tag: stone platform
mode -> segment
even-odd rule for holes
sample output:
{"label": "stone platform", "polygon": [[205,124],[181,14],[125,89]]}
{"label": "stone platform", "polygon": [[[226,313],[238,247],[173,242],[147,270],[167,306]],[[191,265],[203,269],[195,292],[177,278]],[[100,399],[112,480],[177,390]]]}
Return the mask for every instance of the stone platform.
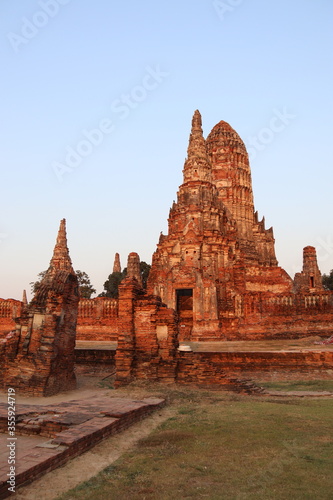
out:
{"label": "stone platform", "polygon": [[[331,378],[333,371],[333,344],[321,344],[322,337],[314,335],[296,339],[280,339],[241,341],[184,341],[180,342],[177,358],[178,367],[175,376],[175,382],[202,385],[229,385],[230,378],[238,380],[236,385],[239,389],[239,379],[250,379],[265,375],[286,378],[294,377],[298,373],[311,379],[318,377]],[[114,355],[117,344],[113,342],[82,342],[77,342],[77,367],[84,373],[88,373],[97,366],[103,367],[105,374],[110,373],[115,366],[114,361]]]}
{"label": "stone platform", "polygon": [[[317,336],[296,339],[270,340],[234,341],[201,341],[199,342],[185,341],[180,342],[180,346],[187,345],[191,347],[192,351],[197,352],[298,352],[310,351],[321,352],[333,352],[333,344],[316,344],[315,342],[321,339]],[[117,342],[96,341],[76,341],[75,349],[78,351],[116,351],[117,347]]]}
{"label": "stone platform", "polygon": [[99,341],[84,341],[76,340],[75,349],[78,350],[101,350],[110,351],[116,350],[117,346],[117,342]]}
{"label": "stone platform", "polygon": [[91,448],[104,438],[120,432],[147,415],[164,404],[164,400],[156,398],[147,398],[140,400],[97,396],[87,398],[47,405],[19,404],[16,408],[16,426],[15,436],[9,437],[7,425],[8,411],[6,403],[0,403],[0,473],[0,499],[4,499],[12,493],[8,490],[7,475],[10,471],[8,461],[10,452],[9,443],[14,450],[11,457],[15,457],[15,481],[16,491],[19,486],[32,481],[43,474],[62,465],[72,458],[81,454]]}
{"label": "stone platform", "polygon": [[186,341],[182,342],[178,353],[177,382],[185,384],[228,386],[237,390],[247,390],[243,382],[250,380],[270,380],[277,379],[286,380],[300,378],[312,379],[321,378],[331,378],[333,371],[333,344],[314,344],[320,341],[319,337],[304,338],[288,340],[225,341],[209,342],[196,342]]}
{"label": "stone platform", "polygon": [[288,340],[264,340],[242,341],[210,341],[197,342],[185,341],[180,343],[180,345],[186,345],[190,346],[193,352],[268,352],[295,352],[333,352],[333,344],[316,344],[315,342],[321,339],[318,337],[308,337],[306,338]]}

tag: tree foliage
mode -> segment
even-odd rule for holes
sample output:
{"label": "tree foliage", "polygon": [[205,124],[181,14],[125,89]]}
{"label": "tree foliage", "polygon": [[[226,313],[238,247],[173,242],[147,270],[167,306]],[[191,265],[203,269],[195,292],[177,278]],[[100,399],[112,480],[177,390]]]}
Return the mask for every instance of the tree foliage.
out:
{"label": "tree foliage", "polygon": [[76,270],[76,275],[78,279],[80,297],[89,299],[95,292],[96,294],[96,289],[94,289],[90,281],[90,279],[86,272],[78,270]]}
{"label": "tree foliage", "polygon": [[46,270],[41,272],[37,275],[38,280],[34,282],[30,282],[31,289],[31,293],[34,294],[35,294],[40,286],[41,283],[46,274],[47,271]]}
{"label": "tree foliage", "polygon": [[[104,284],[104,291],[98,296],[103,297],[118,298],[118,287],[122,280],[126,277],[127,273],[127,268],[124,268],[122,272],[114,272],[110,274],[107,280]],[[145,290],[147,286],[147,282],[151,266],[142,260],[140,263],[140,270],[142,281],[143,287]]]}
{"label": "tree foliage", "polygon": [[322,283],[325,289],[329,290],[333,290],[333,268],[328,275],[324,274],[322,276]]}
{"label": "tree foliage", "polygon": [[[75,272],[78,279],[80,298],[91,298],[92,293],[93,294],[97,292],[92,285],[89,277],[85,271],[76,270]],[[38,280],[30,283],[31,287],[31,291],[34,295],[40,286],[41,283],[47,272],[47,270],[38,273]]]}
{"label": "tree foliage", "polygon": [[104,284],[104,290],[106,290],[99,295],[99,296],[103,297],[118,298],[118,289],[119,285],[126,275],[126,269],[125,269],[121,272],[114,272],[110,274],[107,280]]}
{"label": "tree foliage", "polygon": [[143,288],[146,289],[147,287],[147,283],[149,274],[151,267],[152,266],[143,261],[141,261],[140,264],[140,271],[142,280]]}

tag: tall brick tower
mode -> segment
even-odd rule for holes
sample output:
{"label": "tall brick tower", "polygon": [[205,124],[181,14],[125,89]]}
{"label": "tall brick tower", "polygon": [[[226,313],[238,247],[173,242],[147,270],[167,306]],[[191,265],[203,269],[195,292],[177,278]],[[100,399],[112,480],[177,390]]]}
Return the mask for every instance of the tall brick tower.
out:
{"label": "tall brick tower", "polygon": [[277,265],[274,246],[274,239],[272,227],[266,231],[264,218],[258,222],[258,216],[254,209],[251,173],[247,151],[243,141],[231,126],[226,121],[220,121],[212,130],[207,138],[206,144],[207,150],[212,166],[212,179],[218,190],[219,198],[228,211],[229,215],[236,223],[240,248],[244,250],[244,257],[247,262],[253,261],[266,265]]}
{"label": "tall brick tower", "polygon": [[253,240],[253,236],[252,232],[254,207],[251,174],[247,152],[244,144],[240,137],[232,128],[229,124],[224,121],[220,121],[212,130],[207,138],[207,149],[212,166],[212,177],[219,193],[219,198],[228,210],[231,216],[237,224],[239,237],[244,240]]}
{"label": "tall brick tower", "polygon": [[244,322],[244,295],[253,292],[263,292],[282,293],[291,291],[293,283],[285,271],[278,267],[275,255],[273,229],[265,229],[264,220],[259,221],[254,208],[250,167],[245,145],[236,132],[223,120],[213,128],[206,141],[203,136],[200,111],[194,112],[187,156],[183,171],[183,182],[177,194],[177,201],[171,208],[168,221],[168,236],[161,235],[153,260],[148,283],[148,291],[160,296],[167,306],[177,310],[180,318],[181,338],[194,339],[209,338],[219,330],[222,339],[228,329],[236,330],[240,321]]}

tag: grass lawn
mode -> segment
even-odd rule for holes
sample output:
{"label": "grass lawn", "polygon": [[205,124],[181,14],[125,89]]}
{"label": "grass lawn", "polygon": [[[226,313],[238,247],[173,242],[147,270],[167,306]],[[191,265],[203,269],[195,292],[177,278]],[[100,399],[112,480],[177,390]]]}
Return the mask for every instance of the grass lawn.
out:
{"label": "grass lawn", "polygon": [[333,498],[333,399],[282,398],[234,395],[224,392],[175,387],[174,389],[161,389],[158,394],[168,398],[168,404],[175,408],[174,416],[168,420],[147,438],[139,442],[135,448],[95,477],[61,496],[58,500],[140,500],[149,499],[168,500],[188,499],[265,500],[316,500]]}
{"label": "grass lawn", "polygon": [[261,382],[258,384],[268,389],[284,391],[328,391],[333,392],[333,380],[310,380],[308,381],[293,381],[285,382],[287,381],[271,382]]}

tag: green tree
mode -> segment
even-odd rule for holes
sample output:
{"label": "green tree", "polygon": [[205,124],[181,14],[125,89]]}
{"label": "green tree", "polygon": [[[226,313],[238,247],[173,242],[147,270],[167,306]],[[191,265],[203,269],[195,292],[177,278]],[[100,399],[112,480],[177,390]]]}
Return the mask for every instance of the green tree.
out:
{"label": "green tree", "polygon": [[31,293],[34,294],[35,294],[40,286],[41,282],[43,279],[47,271],[46,270],[41,272],[37,275],[38,280],[34,282],[30,282],[31,289]]}
{"label": "green tree", "polygon": [[[104,291],[98,296],[103,297],[118,298],[118,287],[122,280],[126,277],[127,273],[127,268],[124,268],[122,272],[114,272],[110,274],[107,280],[104,284]],[[148,278],[151,266],[142,260],[140,263],[140,271],[142,280],[143,288],[146,289],[147,283]]]}
{"label": "green tree", "polygon": [[126,268],[121,272],[114,272],[110,274],[107,280],[104,284],[104,289],[105,291],[98,296],[103,297],[118,298],[118,289],[119,285],[126,275]]}
{"label": "green tree", "polygon": [[332,268],[329,275],[323,274],[322,277],[322,283],[325,289],[329,290],[333,290],[333,270]]}
{"label": "green tree", "polygon": [[[92,294],[96,293],[96,291],[91,284],[90,279],[86,272],[81,271],[77,269],[75,272],[78,279],[80,298],[91,298]],[[31,291],[34,295],[40,286],[42,280],[46,274],[47,270],[38,273],[38,280],[30,283],[31,287]]]}
{"label": "green tree", "polygon": [[151,265],[150,265],[143,261],[141,261],[140,264],[140,270],[143,286],[144,290],[145,289],[147,288],[147,284],[149,273],[150,273]]}
{"label": "green tree", "polygon": [[96,293],[96,289],[94,289],[90,281],[90,279],[86,272],[78,270],[75,270],[78,280],[80,297],[89,299],[92,295]]}

